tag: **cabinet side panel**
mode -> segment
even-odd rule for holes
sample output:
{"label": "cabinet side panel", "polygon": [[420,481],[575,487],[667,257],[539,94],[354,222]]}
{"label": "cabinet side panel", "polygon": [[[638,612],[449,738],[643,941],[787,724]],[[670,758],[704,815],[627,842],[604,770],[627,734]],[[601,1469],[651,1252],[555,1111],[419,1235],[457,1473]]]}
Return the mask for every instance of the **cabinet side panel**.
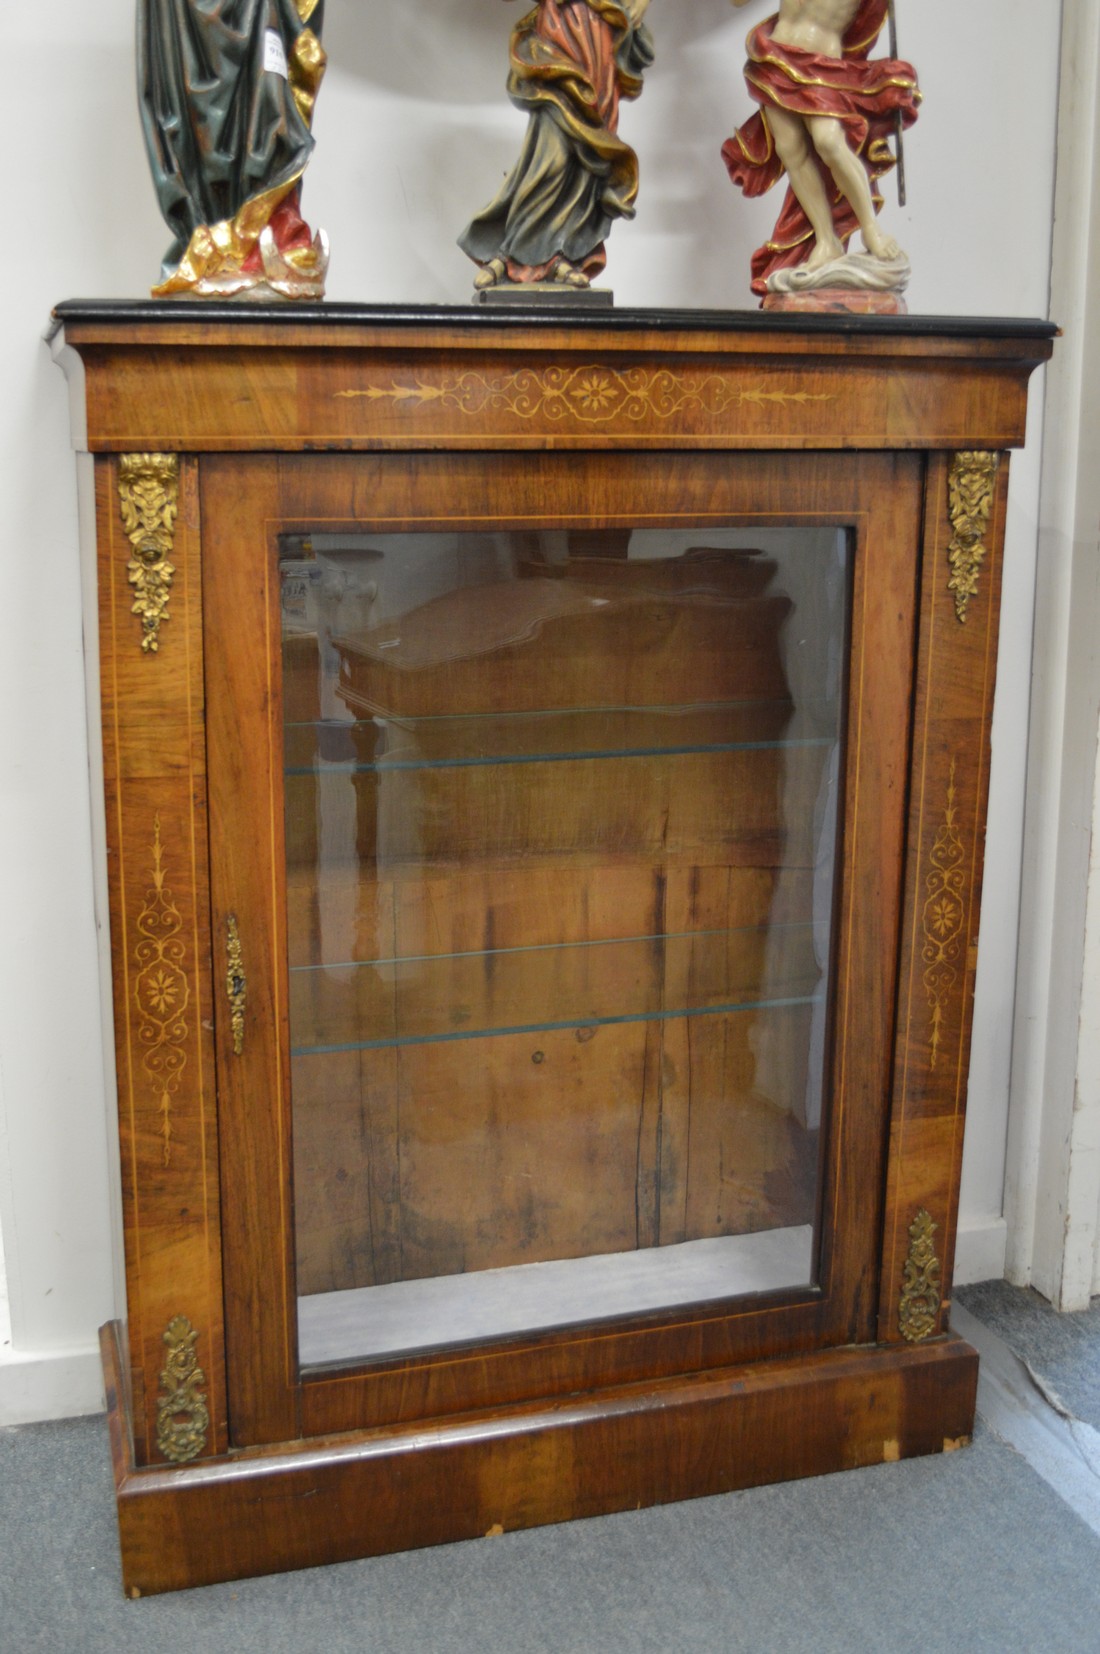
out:
{"label": "cabinet side panel", "polygon": [[1008,463],[1007,454],[967,452],[934,456],[928,475],[898,1021],[879,1320],[881,1340],[920,1342],[942,1330],[951,1284],[969,1059],[981,892]]}
{"label": "cabinet side panel", "polygon": [[[224,1451],[226,1437],[216,1112],[212,1048],[200,545],[196,463],[138,454],[96,463],[104,767],[129,1331],[136,1457],[139,1463],[177,1462]],[[155,647],[142,648],[151,631],[135,608],[156,608],[154,560],[169,588]]]}

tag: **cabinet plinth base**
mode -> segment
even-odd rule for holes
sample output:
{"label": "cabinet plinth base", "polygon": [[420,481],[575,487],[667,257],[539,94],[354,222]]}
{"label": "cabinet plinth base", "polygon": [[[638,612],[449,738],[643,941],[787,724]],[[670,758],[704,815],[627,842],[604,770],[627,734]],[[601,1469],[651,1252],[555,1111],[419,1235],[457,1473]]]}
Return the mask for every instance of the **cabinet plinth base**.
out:
{"label": "cabinet plinth base", "polygon": [[953,1335],[919,1347],[846,1348],[438,1421],[254,1450],[178,1468],[136,1468],[121,1378],[120,1328],[112,1322],[101,1333],[126,1591],[135,1596],[427,1546],[950,1450],[967,1442],[973,1426],[978,1362],[974,1349]]}

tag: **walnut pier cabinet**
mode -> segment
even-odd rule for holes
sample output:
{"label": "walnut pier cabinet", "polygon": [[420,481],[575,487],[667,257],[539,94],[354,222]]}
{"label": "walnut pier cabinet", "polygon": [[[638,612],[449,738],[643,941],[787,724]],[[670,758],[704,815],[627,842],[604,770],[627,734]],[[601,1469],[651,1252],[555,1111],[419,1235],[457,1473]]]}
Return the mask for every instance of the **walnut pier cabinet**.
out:
{"label": "walnut pier cabinet", "polygon": [[126,1588],[135,1595],[408,1548],[951,1449],[973,1429],[977,1356],[948,1327],[974,974],[1009,450],[1023,441],[1028,376],[1052,351],[1046,323],[691,313],[73,303],[57,310],[53,342],[73,385],[75,439],[94,500],[99,619],[87,629],[100,685],[127,1317],[102,1334]]}

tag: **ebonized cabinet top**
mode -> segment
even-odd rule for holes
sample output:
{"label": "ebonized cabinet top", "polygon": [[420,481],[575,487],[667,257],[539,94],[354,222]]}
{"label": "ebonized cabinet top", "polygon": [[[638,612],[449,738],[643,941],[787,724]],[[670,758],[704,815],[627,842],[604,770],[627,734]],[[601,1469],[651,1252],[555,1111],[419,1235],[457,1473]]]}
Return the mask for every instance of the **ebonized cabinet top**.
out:
{"label": "ebonized cabinet top", "polygon": [[1056,337],[1058,326],[1042,319],[924,315],[903,316],[789,314],[763,311],[650,308],[583,309],[564,300],[559,304],[518,304],[498,309],[472,305],[426,305],[346,303],[256,304],[138,300],[76,299],[59,303],[53,311],[54,325],[95,324],[115,327],[194,321],[199,324],[231,324],[242,329],[275,323],[290,329],[362,327],[456,329],[469,333],[493,333],[518,329],[559,330],[563,325],[582,333],[709,333],[863,337],[882,335],[903,339],[938,337],[1001,340]]}

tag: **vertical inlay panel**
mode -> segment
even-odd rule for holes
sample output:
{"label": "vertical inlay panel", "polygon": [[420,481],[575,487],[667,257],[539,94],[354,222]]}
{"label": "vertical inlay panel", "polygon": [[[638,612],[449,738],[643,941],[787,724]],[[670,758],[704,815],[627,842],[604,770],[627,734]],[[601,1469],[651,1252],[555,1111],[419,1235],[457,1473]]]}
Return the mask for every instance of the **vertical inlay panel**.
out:
{"label": "vertical inlay panel", "polygon": [[989,739],[995,671],[1008,462],[996,454],[968,452],[934,455],[928,464],[904,917],[901,938],[901,979],[879,1319],[880,1337],[891,1342],[905,1335],[898,1319],[913,1222],[922,1210],[936,1226],[943,1301],[949,1297],[969,1060],[989,767]]}
{"label": "vertical inlay panel", "polygon": [[[135,1448],[139,1462],[163,1462],[162,1442],[176,1439],[165,1419],[166,1328],[185,1320],[196,1334],[209,1427],[187,1436],[190,1457],[217,1450],[226,1442],[216,1118],[212,1052],[200,545],[196,462],[143,453],[97,464],[97,488],[104,763],[120,1124],[131,1369],[135,1402]],[[135,616],[135,532],[156,539],[161,562],[171,569],[154,608],[160,631]],[[135,504],[135,477],[144,493]]]}

